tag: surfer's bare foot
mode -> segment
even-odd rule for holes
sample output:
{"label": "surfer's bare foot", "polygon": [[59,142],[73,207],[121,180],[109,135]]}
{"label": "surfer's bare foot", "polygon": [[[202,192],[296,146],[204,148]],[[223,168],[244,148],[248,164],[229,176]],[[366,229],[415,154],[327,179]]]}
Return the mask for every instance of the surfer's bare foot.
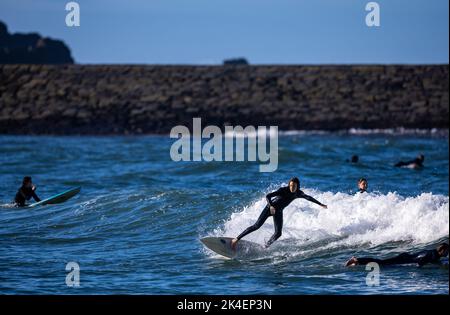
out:
{"label": "surfer's bare foot", "polygon": [[346,267],[353,266],[357,265],[358,263],[358,261],[356,257],[352,257],[350,260],[349,259],[345,265]]}
{"label": "surfer's bare foot", "polygon": [[231,246],[232,250],[236,250],[236,246],[238,242],[238,239],[234,238],[235,239],[231,240]]}

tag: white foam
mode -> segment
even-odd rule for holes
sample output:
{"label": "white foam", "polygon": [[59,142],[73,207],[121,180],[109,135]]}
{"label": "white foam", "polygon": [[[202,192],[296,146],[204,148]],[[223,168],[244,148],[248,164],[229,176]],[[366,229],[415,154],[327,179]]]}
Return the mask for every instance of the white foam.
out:
{"label": "white foam", "polygon": [[17,208],[17,206],[12,202],[4,204],[0,204],[0,208]]}
{"label": "white foam", "polygon": [[299,136],[318,135],[337,134],[362,136],[371,135],[378,135],[401,136],[409,135],[430,136],[435,136],[448,137],[449,133],[448,129],[438,129],[434,128],[430,129],[416,129],[399,127],[397,128],[375,129],[349,128],[335,131],[317,130],[280,130],[278,135],[287,136]]}
{"label": "white foam", "polygon": [[261,128],[255,127],[257,128],[253,131],[246,131],[245,128],[243,132],[234,130],[232,131],[225,131],[225,135],[224,133],[225,138],[255,138],[260,137],[258,138],[265,137],[272,138],[277,137],[278,133],[277,131],[268,127]]}
{"label": "white foam", "polygon": [[448,129],[438,129],[434,128],[430,129],[412,129],[408,128],[398,127],[399,128],[376,129],[372,129],[350,128],[348,131],[349,134],[358,135],[387,134],[385,135],[438,135],[436,134],[448,135]]}
{"label": "white foam", "polygon": [[[323,241],[332,247],[339,246],[356,246],[369,243],[374,246],[390,242],[405,241],[415,244],[425,244],[449,235],[449,197],[430,193],[424,193],[415,197],[403,197],[395,193],[389,193],[385,195],[369,193],[352,195],[341,193],[322,192],[306,189],[305,192],[313,196],[320,201],[328,205],[328,209],[324,209],[303,199],[294,200],[284,211],[284,221],[283,234],[279,241],[288,239],[300,244]],[[261,198],[241,211],[232,214],[230,219],[225,222],[223,226],[215,231],[216,235],[235,237],[247,227],[255,222],[266,203],[265,199]],[[262,244],[270,238],[274,231],[273,219],[269,218],[260,229],[245,237],[245,239]]]}

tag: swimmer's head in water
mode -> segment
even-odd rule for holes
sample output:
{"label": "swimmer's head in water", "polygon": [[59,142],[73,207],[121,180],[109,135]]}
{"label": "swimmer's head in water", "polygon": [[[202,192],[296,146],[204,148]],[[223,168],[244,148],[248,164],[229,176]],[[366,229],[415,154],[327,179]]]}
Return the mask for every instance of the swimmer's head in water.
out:
{"label": "swimmer's head in water", "polygon": [[358,155],[353,155],[351,158],[351,162],[354,163],[358,163],[359,159]]}
{"label": "swimmer's head in water", "polygon": [[417,158],[422,162],[423,162],[425,158],[423,154],[419,154]]}
{"label": "swimmer's head in water", "polygon": [[25,187],[31,187],[32,185],[32,178],[29,176],[25,176],[23,179],[22,185]]}
{"label": "swimmer's head in water", "polygon": [[366,178],[360,178],[358,181],[358,188],[362,191],[366,191],[368,187],[368,182]]}
{"label": "swimmer's head in water", "polygon": [[292,193],[297,191],[299,189],[300,183],[298,178],[296,177],[294,177],[290,179],[289,184],[289,188]]}
{"label": "swimmer's head in water", "polygon": [[437,249],[438,253],[439,253],[440,257],[444,257],[448,256],[449,253],[448,250],[449,245],[447,243],[443,243],[439,245]]}

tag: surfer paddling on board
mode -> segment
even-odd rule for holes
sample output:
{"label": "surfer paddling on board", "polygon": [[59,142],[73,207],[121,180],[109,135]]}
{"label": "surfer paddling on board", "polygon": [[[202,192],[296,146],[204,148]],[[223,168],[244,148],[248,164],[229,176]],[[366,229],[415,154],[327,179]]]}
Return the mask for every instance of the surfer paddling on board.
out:
{"label": "surfer paddling on board", "polygon": [[294,199],[302,198],[317,204],[326,209],[328,207],[312,197],[307,195],[299,189],[300,184],[298,178],[296,177],[289,180],[289,185],[282,187],[277,190],[266,195],[267,204],[260,215],[255,224],[249,227],[245,230],[237,237],[231,241],[231,246],[234,251],[238,242],[238,241],[246,235],[255,231],[262,226],[269,216],[273,216],[274,220],[275,232],[266,244],[267,248],[282,235],[283,215],[283,209],[289,205]]}
{"label": "surfer paddling on board", "polygon": [[423,154],[419,154],[414,160],[406,161],[401,161],[395,164],[395,167],[402,167],[415,169],[419,169],[423,168],[424,159],[425,159],[424,155]]}
{"label": "surfer paddling on board", "polygon": [[359,258],[353,257],[346,262],[345,266],[365,265],[371,262],[377,263],[383,266],[390,265],[413,264],[418,264],[419,268],[426,264],[441,264],[440,258],[448,256],[449,252],[449,245],[446,243],[442,243],[435,249],[431,250],[427,250],[416,253],[403,253],[397,256],[391,258],[385,259],[380,259],[368,257]]}
{"label": "surfer paddling on board", "polygon": [[15,201],[16,206],[22,207],[25,206],[25,202],[33,197],[33,199],[38,203],[41,199],[35,194],[36,186],[34,186],[32,182],[32,178],[28,176],[27,176],[23,178],[22,186],[19,189],[15,196],[14,203]]}

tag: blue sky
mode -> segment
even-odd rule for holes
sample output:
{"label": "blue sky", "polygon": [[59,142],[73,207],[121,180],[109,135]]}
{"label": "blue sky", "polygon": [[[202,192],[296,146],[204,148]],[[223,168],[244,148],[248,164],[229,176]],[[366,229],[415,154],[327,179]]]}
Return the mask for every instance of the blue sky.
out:
{"label": "blue sky", "polygon": [[398,64],[449,63],[449,0],[378,0],[381,10],[381,27],[371,29],[365,25],[365,7],[369,0],[142,0],[79,0],[81,11],[81,27],[70,28],[65,25],[65,4],[70,1],[58,0],[0,0],[0,19],[7,24],[10,32],[37,32],[44,36],[61,39],[68,44],[77,63],[212,64],[220,64],[224,59],[234,57],[245,57],[253,64]]}

